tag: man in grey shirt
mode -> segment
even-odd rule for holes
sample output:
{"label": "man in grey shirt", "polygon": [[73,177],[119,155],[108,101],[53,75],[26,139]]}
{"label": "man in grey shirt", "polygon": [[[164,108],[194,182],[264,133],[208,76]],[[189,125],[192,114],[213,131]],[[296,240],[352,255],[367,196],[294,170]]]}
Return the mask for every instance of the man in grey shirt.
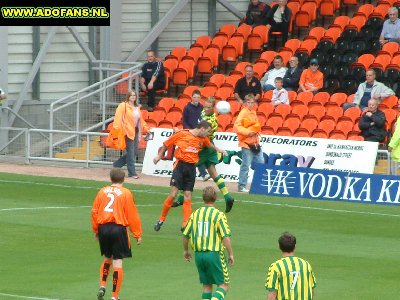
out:
{"label": "man in grey shirt", "polygon": [[388,13],[389,19],[384,22],[381,34],[379,40],[381,45],[383,45],[388,42],[395,42],[400,43],[400,20],[398,17],[398,11],[396,7],[391,7],[388,9]]}

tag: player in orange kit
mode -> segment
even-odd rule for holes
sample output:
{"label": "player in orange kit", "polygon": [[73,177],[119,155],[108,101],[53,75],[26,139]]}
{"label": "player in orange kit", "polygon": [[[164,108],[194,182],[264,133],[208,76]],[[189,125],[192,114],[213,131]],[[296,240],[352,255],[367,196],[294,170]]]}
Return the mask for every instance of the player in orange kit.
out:
{"label": "player in orange kit", "polygon": [[171,189],[169,194],[165,200],[161,215],[154,226],[155,231],[159,231],[164,222],[169,211],[180,189],[184,191],[183,216],[182,229],[185,226],[192,212],[191,201],[191,196],[195,182],[196,172],[196,164],[199,160],[199,152],[204,147],[209,147],[227,155],[226,151],[220,149],[214,146],[208,137],[211,130],[211,125],[206,121],[201,121],[196,128],[188,130],[184,130],[177,132],[167,139],[159,150],[158,154],[153,160],[156,165],[168,147],[173,145],[177,147],[174,152],[174,155],[176,159],[170,183]]}
{"label": "player in orange kit", "polygon": [[98,193],[94,201],[92,209],[92,228],[99,241],[101,255],[104,255],[104,259],[100,268],[100,287],[97,296],[99,300],[104,300],[105,289],[111,265],[113,266],[113,281],[112,300],[118,300],[118,294],[122,285],[123,275],[123,259],[127,257],[132,257],[130,239],[126,228],[128,227],[137,241],[137,245],[140,245],[142,241],[142,230],[140,218],[131,192],[122,186],[125,178],[125,173],[120,169],[115,168],[110,171],[110,177],[112,184],[101,189]]}

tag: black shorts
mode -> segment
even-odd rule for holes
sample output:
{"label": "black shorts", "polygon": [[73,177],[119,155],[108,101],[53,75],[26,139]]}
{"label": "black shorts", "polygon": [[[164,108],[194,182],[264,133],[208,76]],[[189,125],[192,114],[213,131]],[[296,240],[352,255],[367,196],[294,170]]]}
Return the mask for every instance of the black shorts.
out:
{"label": "black shorts", "polygon": [[98,236],[101,254],[108,258],[117,259],[121,259],[129,257],[132,257],[130,239],[126,227],[113,223],[106,223],[99,226]]}
{"label": "black shorts", "polygon": [[174,186],[178,188],[179,190],[188,191],[193,191],[196,175],[196,169],[195,164],[188,163],[180,161],[179,160],[173,171],[171,180],[170,182],[170,186]]}

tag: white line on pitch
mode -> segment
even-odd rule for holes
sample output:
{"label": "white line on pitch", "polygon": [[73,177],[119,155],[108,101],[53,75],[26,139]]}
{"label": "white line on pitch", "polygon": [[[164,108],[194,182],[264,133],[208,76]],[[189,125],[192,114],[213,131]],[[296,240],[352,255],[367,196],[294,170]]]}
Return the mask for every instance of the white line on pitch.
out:
{"label": "white line on pitch", "polygon": [[0,293],[1,296],[6,296],[15,298],[26,299],[43,300],[69,300],[67,299],[50,298],[35,297],[27,296],[25,296],[17,295],[4,293]]}
{"label": "white line on pitch", "polygon": [[[282,203],[273,203],[257,201],[245,200],[240,200],[240,202],[257,204],[261,205],[276,206],[280,206],[294,208],[298,208],[314,210],[347,213],[351,213],[369,215],[387,216],[394,217],[400,217],[400,215],[392,214],[381,213],[360,211],[347,210],[337,209],[323,208],[306,206],[294,205]],[[23,184],[32,184],[50,186],[73,188],[90,189],[94,189],[98,190],[98,187],[76,186],[64,185],[60,184],[42,183],[27,181],[23,181],[1,180],[0,178],[0,182],[14,183]],[[75,207],[48,207],[26,208],[10,208],[0,209],[0,211],[11,211],[24,210],[47,209],[58,209],[81,208],[87,208],[90,206],[77,206]],[[149,190],[133,190],[134,192],[141,193],[149,193],[156,194],[167,195],[168,193]],[[137,205],[138,207],[142,206],[143,207],[159,206],[161,204],[147,204],[145,205]],[[195,196],[196,199],[201,199],[201,197]]]}

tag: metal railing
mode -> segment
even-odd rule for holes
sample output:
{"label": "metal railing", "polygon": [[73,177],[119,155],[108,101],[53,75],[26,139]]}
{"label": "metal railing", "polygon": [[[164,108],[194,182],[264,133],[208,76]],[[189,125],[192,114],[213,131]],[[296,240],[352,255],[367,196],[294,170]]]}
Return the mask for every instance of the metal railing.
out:
{"label": "metal railing", "polygon": [[[116,107],[123,98],[124,100],[127,90],[132,89],[132,82],[135,81],[135,90],[139,95],[139,79],[141,72],[141,63],[105,61],[94,61],[93,69],[99,71],[99,82],[96,83],[70,95],[51,103],[49,110],[50,119],[49,126],[50,131],[49,138],[49,155],[53,158],[53,147],[61,146],[72,139],[78,140],[73,135],[67,139],[62,138],[58,135],[53,134],[55,130],[75,132],[87,132],[105,129],[107,123],[112,120]],[[129,64],[131,67],[126,68]]]}

